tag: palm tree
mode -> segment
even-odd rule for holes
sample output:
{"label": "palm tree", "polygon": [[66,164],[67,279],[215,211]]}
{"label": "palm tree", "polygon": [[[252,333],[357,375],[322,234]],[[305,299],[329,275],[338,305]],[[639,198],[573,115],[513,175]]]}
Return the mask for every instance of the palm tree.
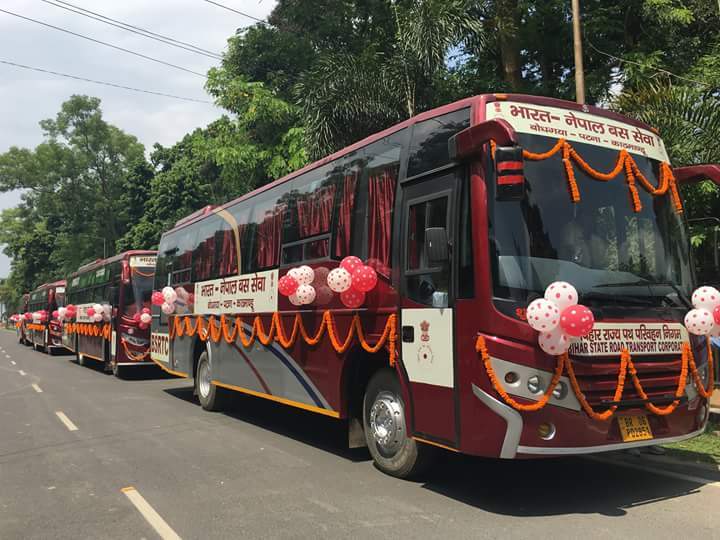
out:
{"label": "palm tree", "polygon": [[433,91],[444,72],[449,54],[471,40],[475,46],[483,41],[484,32],[482,20],[473,15],[472,0],[421,0],[413,2],[392,1],[395,30],[394,40],[388,51],[367,50],[359,55],[344,53],[330,53],[321,58],[315,67],[303,76],[294,90],[304,116],[309,148],[314,157],[319,157],[435,105],[437,99]]}

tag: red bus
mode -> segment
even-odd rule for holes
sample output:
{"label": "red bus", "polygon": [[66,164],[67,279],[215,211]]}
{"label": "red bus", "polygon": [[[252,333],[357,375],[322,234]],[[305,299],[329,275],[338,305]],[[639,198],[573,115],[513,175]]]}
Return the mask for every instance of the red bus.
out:
{"label": "red bus", "polygon": [[25,345],[29,345],[26,335],[26,325],[27,323],[26,316],[29,316],[28,307],[30,293],[26,293],[22,295],[18,308],[19,311],[15,325],[16,327],[16,332],[18,343]]}
{"label": "red bus", "polygon": [[65,289],[66,283],[63,279],[52,283],[43,284],[29,294],[28,305],[28,310],[31,315],[30,320],[25,320],[25,340],[36,350],[41,349],[51,355],[59,350],[63,350],[61,324],[59,320],[53,317],[53,312],[65,304]]}
{"label": "red bus", "polygon": [[[607,451],[685,439],[702,432],[709,416],[704,386],[708,380],[706,341],[689,336],[682,324],[695,284],[687,231],[676,182],[696,180],[708,171],[670,168],[662,140],[650,127],[606,110],[553,99],[516,95],[481,95],[425,112],[222,206],[206,208],[179,222],[160,239],[155,287],[165,297],[163,307],[154,310],[150,357],[169,373],[194,379],[196,393],[204,409],[217,409],[232,390],[348,421],[350,445],[367,445],[380,470],[402,477],[418,472],[439,448],[480,456],[522,458]],[[526,307],[558,279],[573,284],[598,321],[590,337],[574,341],[568,358],[546,354],[538,345],[538,334],[527,324]],[[691,341],[698,378],[685,385],[683,344]],[[637,373],[638,387],[631,385],[625,348]],[[618,381],[619,372],[627,373],[628,385]],[[351,277],[335,271],[341,263]],[[675,395],[683,378],[682,396]]]}
{"label": "red bus", "polygon": [[83,266],[68,278],[67,293],[67,304],[74,308],[75,318],[63,325],[63,342],[66,348],[75,354],[78,363],[83,366],[89,360],[101,363],[107,371],[111,371],[118,377],[122,377],[127,368],[154,365],[148,358],[150,332],[149,323],[145,324],[141,319],[144,310],[149,314],[156,259],[156,251],[128,251],[103,260],[98,260]]}

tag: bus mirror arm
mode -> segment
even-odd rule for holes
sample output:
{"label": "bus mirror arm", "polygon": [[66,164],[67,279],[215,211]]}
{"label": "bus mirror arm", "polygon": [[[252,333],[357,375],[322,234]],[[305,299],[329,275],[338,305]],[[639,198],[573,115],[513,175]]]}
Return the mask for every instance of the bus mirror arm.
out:
{"label": "bus mirror arm", "polygon": [[455,161],[461,161],[479,155],[482,151],[484,145],[492,141],[499,146],[503,147],[516,146],[518,142],[517,134],[513,128],[506,120],[500,119],[492,119],[465,129],[450,138],[448,142],[448,146],[450,158]]}
{"label": "bus mirror arm", "polygon": [[679,184],[691,184],[706,180],[711,180],[720,188],[720,165],[714,164],[716,165],[697,165],[674,168],[674,174]]}

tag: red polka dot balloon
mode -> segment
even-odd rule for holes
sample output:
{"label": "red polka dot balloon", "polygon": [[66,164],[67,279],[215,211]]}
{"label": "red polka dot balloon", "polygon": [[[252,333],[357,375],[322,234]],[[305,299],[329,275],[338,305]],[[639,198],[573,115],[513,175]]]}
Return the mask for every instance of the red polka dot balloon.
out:
{"label": "red polka dot balloon", "polygon": [[562,312],[560,319],[560,326],[563,331],[570,336],[575,337],[585,337],[592,331],[595,322],[593,314],[589,308],[581,305],[575,305],[567,308]]}
{"label": "red polka dot balloon", "polygon": [[712,312],[717,306],[720,306],[720,291],[713,287],[704,286],[695,291],[692,296],[692,304],[697,309],[704,309]]}
{"label": "red polka dot balloon", "polygon": [[527,320],[529,325],[534,329],[540,332],[549,332],[555,329],[559,323],[561,314],[559,309],[556,304],[545,299],[537,299],[529,305],[527,312]]}
{"label": "red polka dot balloon", "polygon": [[343,258],[340,264],[340,267],[346,270],[352,275],[356,269],[364,266],[364,265],[361,259],[355,256],[348,256]]}
{"label": "red polka dot balloon", "polygon": [[343,304],[347,307],[353,309],[360,307],[364,303],[365,299],[365,293],[354,289],[348,289],[340,294],[340,299]]}
{"label": "red polka dot balloon", "polygon": [[570,306],[577,304],[579,299],[577,289],[567,282],[557,281],[548,286],[545,293],[545,299],[554,302],[561,311]]}
{"label": "red polka dot balloon", "polygon": [[59,317],[59,312],[58,310],[54,310],[52,313],[52,318],[54,319],[58,319]]}
{"label": "red polka dot balloon", "polygon": [[290,296],[294,294],[300,285],[298,281],[293,277],[288,274],[284,276],[278,280],[278,291],[284,296]]}
{"label": "red polka dot balloon", "polygon": [[692,309],[686,316],[684,322],[687,329],[692,334],[700,336],[706,336],[710,334],[715,325],[713,313],[705,309]]}
{"label": "red polka dot balloon", "polygon": [[363,266],[356,268],[352,274],[352,288],[362,292],[370,292],[377,284],[378,279],[376,271],[372,267],[363,265]]}
{"label": "red polka dot balloon", "polygon": [[714,320],[716,325],[720,325],[720,305],[719,305],[713,310]]}

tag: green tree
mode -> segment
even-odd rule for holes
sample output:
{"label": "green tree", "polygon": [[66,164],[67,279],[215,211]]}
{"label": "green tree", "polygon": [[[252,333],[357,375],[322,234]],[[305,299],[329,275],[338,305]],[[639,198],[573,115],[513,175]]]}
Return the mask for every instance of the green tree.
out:
{"label": "green tree", "polygon": [[13,148],[0,156],[0,191],[23,189],[22,201],[19,207],[3,213],[0,217],[0,243],[5,245],[4,251],[12,258],[12,274],[18,273],[17,282],[27,289],[75,270],[81,263],[102,255],[104,242],[111,252],[116,240],[124,233],[129,220],[137,219],[136,210],[123,207],[124,199],[134,191],[129,187],[135,180],[130,173],[135,166],[143,161],[144,147],[134,138],[103,120],[99,99],[85,96],[72,96],[53,119],[43,120],[40,124],[46,139],[34,149]]}

